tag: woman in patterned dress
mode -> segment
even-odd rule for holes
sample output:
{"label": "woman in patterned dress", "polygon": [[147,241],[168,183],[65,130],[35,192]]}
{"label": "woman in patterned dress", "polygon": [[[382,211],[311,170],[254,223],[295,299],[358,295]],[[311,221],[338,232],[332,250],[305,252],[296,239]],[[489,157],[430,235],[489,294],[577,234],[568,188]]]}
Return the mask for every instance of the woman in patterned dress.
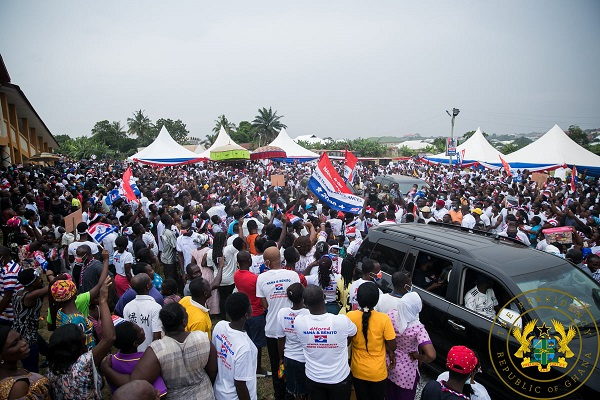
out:
{"label": "woman in patterned dress", "polygon": [[29,346],[19,333],[6,326],[0,326],[0,400],[13,399],[42,400],[50,400],[48,379],[36,373],[31,373],[23,369],[17,367],[17,362],[25,358],[29,355]]}
{"label": "woman in patterned dress", "polygon": [[112,369],[109,356],[102,363],[102,370],[109,381],[119,387],[132,380],[145,380],[152,383],[157,376],[161,375],[167,387],[167,393],[164,399],[189,400],[214,400],[214,394],[212,386],[217,373],[217,355],[215,347],[211,344],[206,333],[201,331],[186,332],[187,314],[184,308],[178,303],[173,303],[164,306],[159,315],[165,332],[165,337],[152,342],[130,375],[121,374],[116,372]]}
{"label": "woman in patterned dress", "polygon": [[436,353],[428,334],[425,328],[418,318],[422,307],[421,297],[416,292],[409,292],[403,296],[396,309],[391,310],[387,313],[392,322],[396,336],[397,347],[395,351],[396,362],[394,368],[388,371],[388,379],[386,387],[386,399],[403,400],[414,400],[419,376],[418,366],[422,363],[429,363],[436,358]]}

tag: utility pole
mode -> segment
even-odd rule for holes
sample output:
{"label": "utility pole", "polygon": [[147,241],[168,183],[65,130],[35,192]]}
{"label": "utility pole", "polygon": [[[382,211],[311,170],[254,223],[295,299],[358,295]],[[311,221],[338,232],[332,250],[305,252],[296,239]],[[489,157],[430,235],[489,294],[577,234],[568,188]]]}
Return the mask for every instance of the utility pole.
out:
{"label": "utility pole", "polygon": [[[456,108],[453,108],[451,114],[447,109],[446,111],[449,116],[451,116],[451,136],[452,142],[454,137],[453,134],[454,127],[455,117],[459,114],[460,110]],[[452,156],[453,155],[449,154],[449,165],[451,168],[452,164]],[[448,144],[447,146],[447,153],[448,151]]]}

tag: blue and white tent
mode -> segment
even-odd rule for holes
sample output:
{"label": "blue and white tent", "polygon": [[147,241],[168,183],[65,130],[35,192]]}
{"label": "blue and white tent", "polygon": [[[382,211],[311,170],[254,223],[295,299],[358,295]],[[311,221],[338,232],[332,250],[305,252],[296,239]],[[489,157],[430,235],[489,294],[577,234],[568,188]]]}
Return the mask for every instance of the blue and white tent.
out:
{"label": "blue and white tent", "polygon": [[128,158],[133,161],[145,164],[157,166],[168,166],[195,163],[206,160],[202,156],[191,151],[178,144],[171,136],[163,125],[158,137],[148,146],[132,156]]}
{"label": "blue and white tent", "polygon": [[[474,134],[458,146],[457,147],[457,156],[453,156],[453,164],[457,164],[461,158],[463,166],[469,166],[477,162],[495,163],[499,161],[499,155],[503,154],[492,146],[487,140],[479,127],[478,127]],[[445,155],[445,153],[435,155],[426,157],[427,162],[435,163],[449,164],[449,157]]]}
{"label": "blue and white tent", "polygon": [[[550,130],[537,140],[519,150],[509,154],[503,157],[506,162],[510,164],[511,170],[515,169],[528,169],[531,171],[545,169],[549,170],[566,165],[570,169],[574,164],[579,172],[587,171],[587,176],[600,177],[600,156],[596,155],[573,141],[558,125],[554,125]],[[495,166],[501,166],[501,162],[497,161]]]}

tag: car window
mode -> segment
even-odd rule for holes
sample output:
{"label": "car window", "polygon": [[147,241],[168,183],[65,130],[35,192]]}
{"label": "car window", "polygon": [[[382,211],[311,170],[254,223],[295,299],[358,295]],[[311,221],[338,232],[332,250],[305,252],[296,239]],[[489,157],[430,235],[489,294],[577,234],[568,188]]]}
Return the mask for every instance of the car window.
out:
{"label": "car window", "polygon": [[374,242],[370,241],[368,237],[366,238],[365,238],[358,251],[356,255],[356,259],[358,262],[362,262],[364,258],[369,258],[375,244]]}
{"label": "car window", "polygon": [[502,306],[509,302],[513,298],[510,294],[499,281],[495,278],[474,268],[466,266],[463,270],[463,275],[461,281],[461,290],[459,290],[458,304],[485,317],[492,319],[500,312],[499,319],[509,323],[514,322],[514,318],[520,314],[519,310],[515,302],[509,304],[505,310],[501,310]]}
{"label": "car window", "polygon": [[412,274],[412,281],[414,285],[445,298],[448,285],[449,278],[452,268],[452,261],[425,251],[418,250]]}
{"label": "car window", "polygon": [[399,243],[386,240],[379,240],[372,250],[370,258],[379,262],[382,271],[392,275],[393,273],[401,270],[408,248],[409,247]]}

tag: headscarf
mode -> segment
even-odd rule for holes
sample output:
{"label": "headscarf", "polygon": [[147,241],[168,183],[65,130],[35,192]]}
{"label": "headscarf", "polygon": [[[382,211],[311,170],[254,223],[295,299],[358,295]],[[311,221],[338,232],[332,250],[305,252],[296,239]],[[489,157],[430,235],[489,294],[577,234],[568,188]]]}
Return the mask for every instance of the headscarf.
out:
{"label": "headscarf", "polygon": [[398,334],[402,334],[407,329],[415,325],[419,322],[419,314],[422,308],[422,301],[419,295],[415,292],[409,292],[403,296],[401,301],[399,302],[397,311],[398,315]]}
{"label": "headscarf", "polygon": [[76,291],[76,286],[74,282],[70,280],[58,280],[52,284],[51,289],[51,293],[54,301],[61,303],[69,300],[76,295],[77,289]]}

